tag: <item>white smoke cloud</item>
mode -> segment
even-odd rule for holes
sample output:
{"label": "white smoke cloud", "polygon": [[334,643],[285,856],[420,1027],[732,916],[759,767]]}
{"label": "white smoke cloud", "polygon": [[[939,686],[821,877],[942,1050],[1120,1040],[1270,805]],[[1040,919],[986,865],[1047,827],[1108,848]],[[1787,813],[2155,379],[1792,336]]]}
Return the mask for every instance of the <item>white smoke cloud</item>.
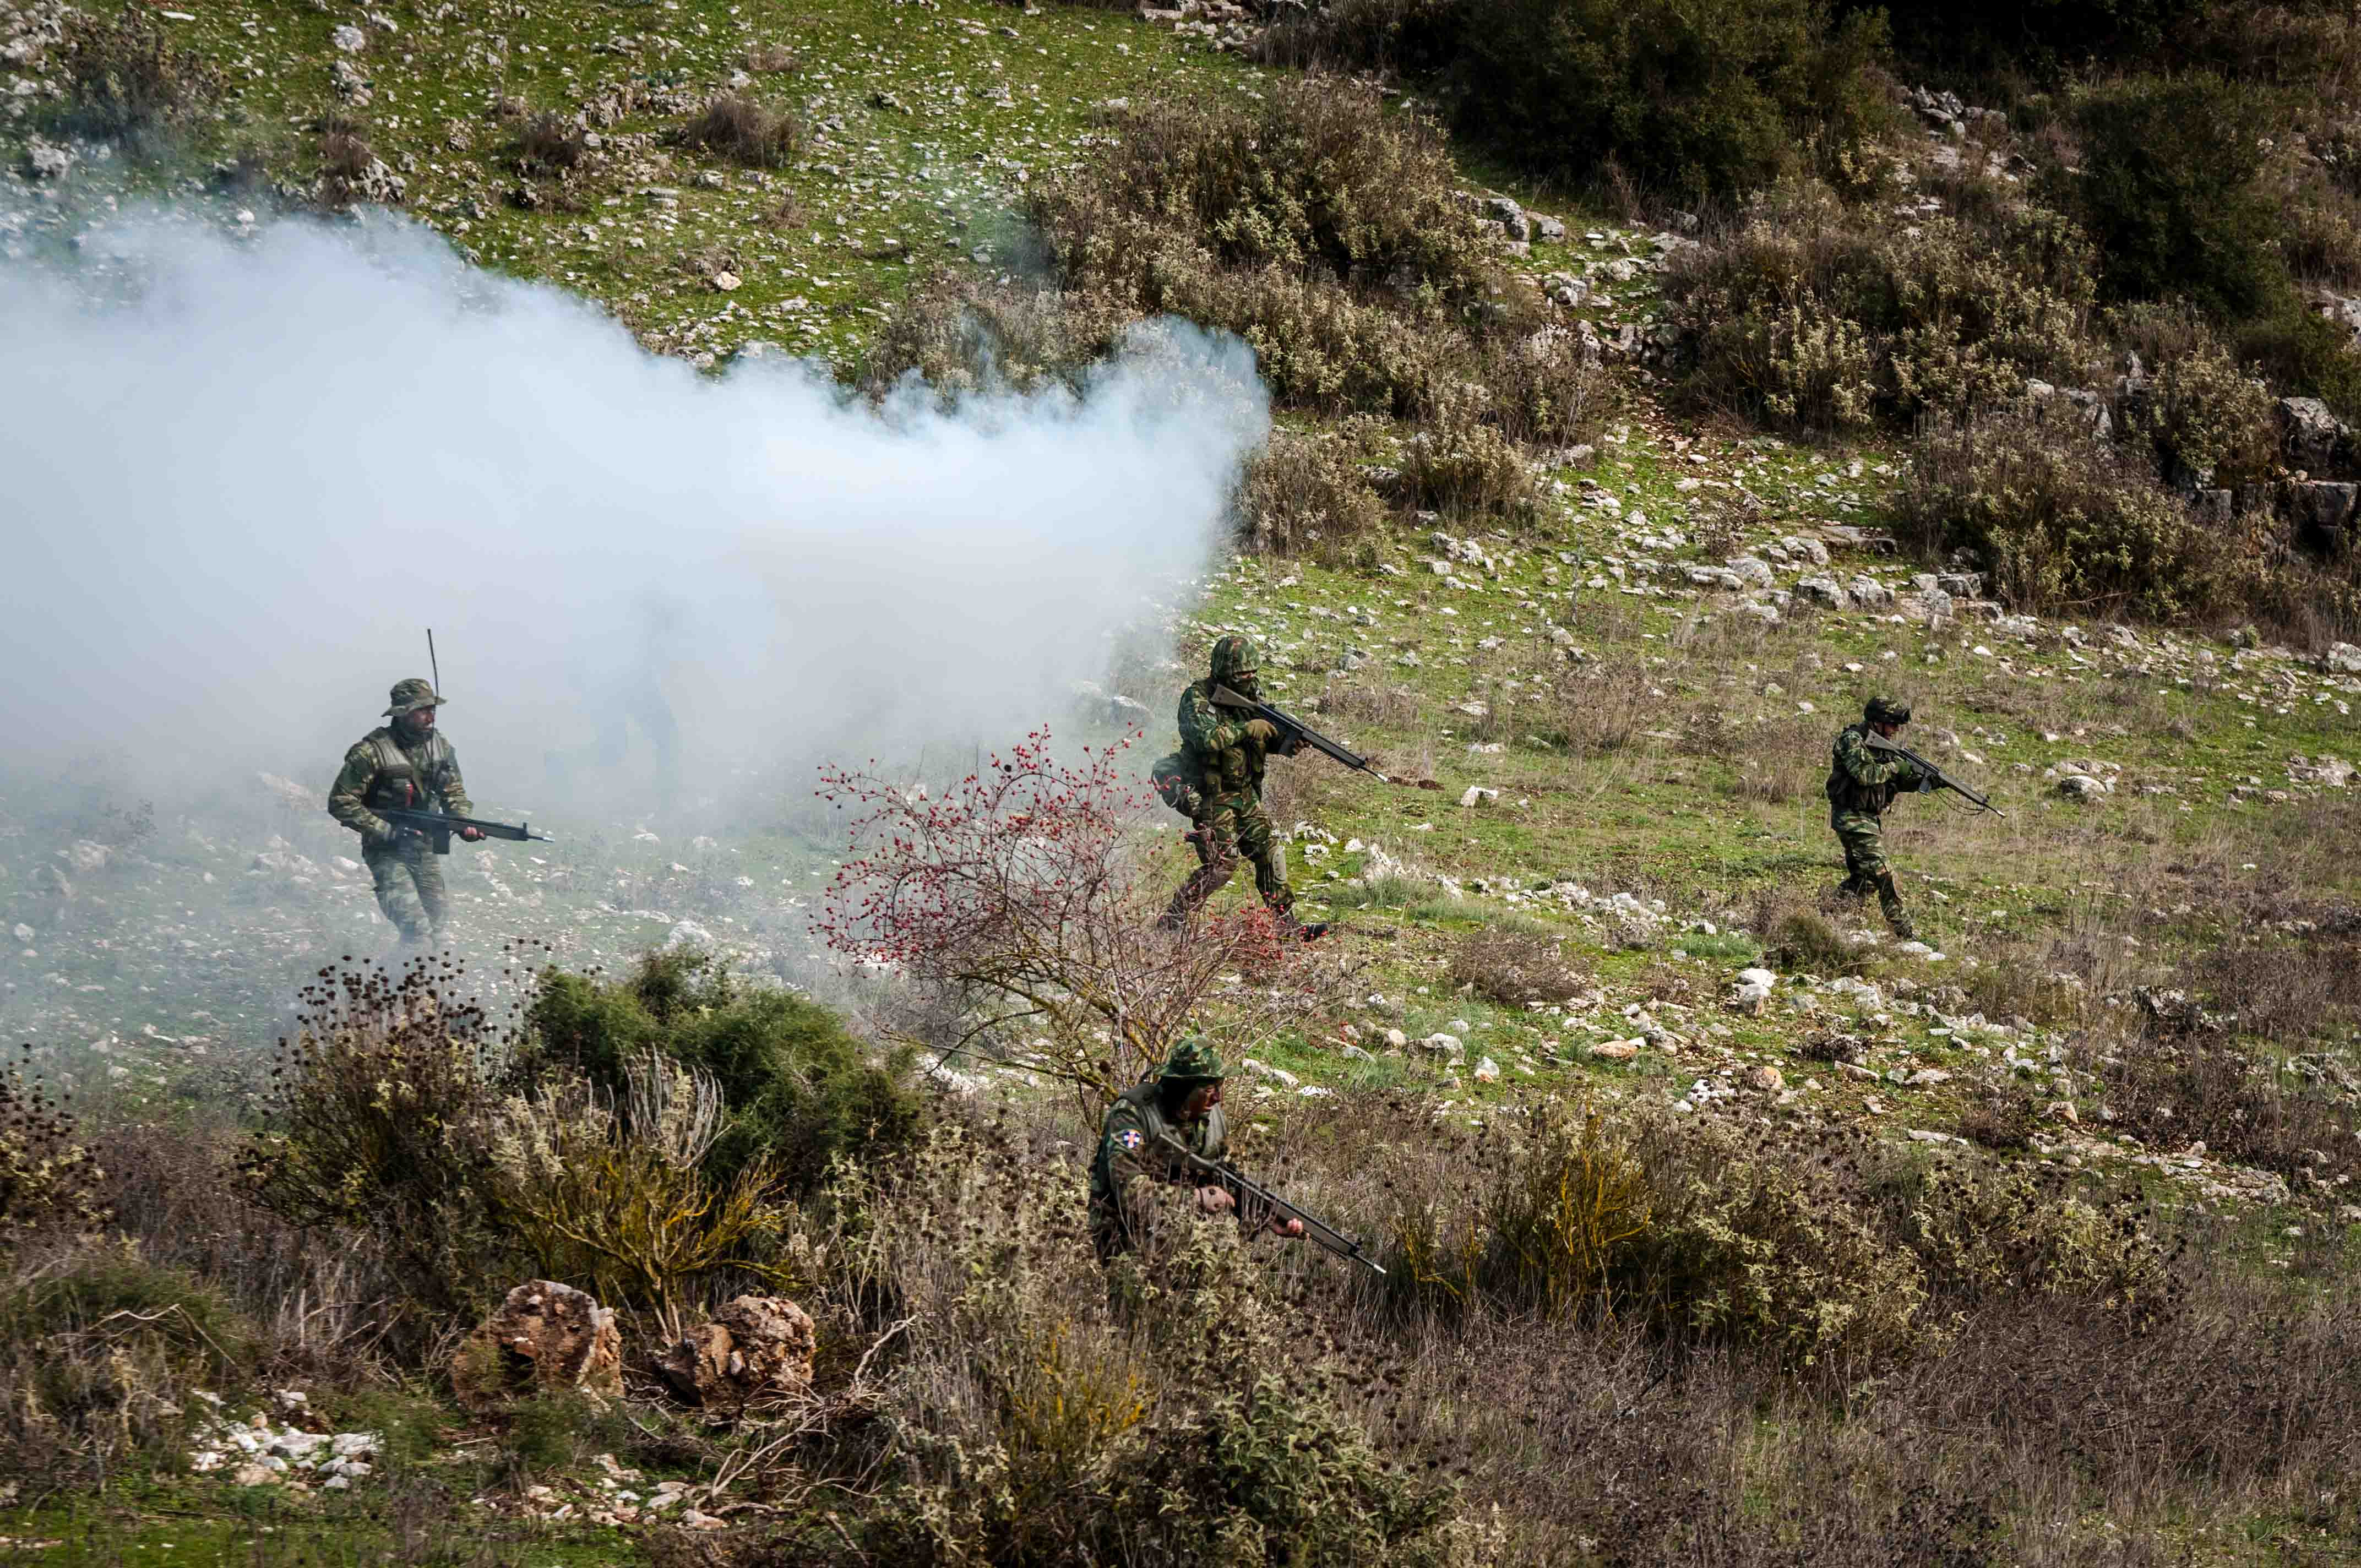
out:
{"label": "white smoke cloud", "polygon": [[991,742],[1055,714],[1055,692],[1104,670],[1108,636],[1210,560],[1238,463],[1268,429],[1267,405],[1244,346],[1164,324],[1117,358],[1083,395],[983,400],[949,418],[915,395],[879,417],[798,364],[754,361],[717,380],[642,351],[622,327],[569,295],[473,271],[432,233],[400,221],[356,228],[286,221],[245,240],[152,214],[83,247],[139,284],[96,303],[93,272],[0,265],[0,489],[8,499],[0,722],[18,762],[105,748],[159,770],[272,767],[319,779],[381,709],[391,680],[425,671],[422,628],[434,627],[450,707],[444,716],[479,802],[550,802],[554,764],[588,777],[676,718],[685,769],[795,765],[932,737]]}

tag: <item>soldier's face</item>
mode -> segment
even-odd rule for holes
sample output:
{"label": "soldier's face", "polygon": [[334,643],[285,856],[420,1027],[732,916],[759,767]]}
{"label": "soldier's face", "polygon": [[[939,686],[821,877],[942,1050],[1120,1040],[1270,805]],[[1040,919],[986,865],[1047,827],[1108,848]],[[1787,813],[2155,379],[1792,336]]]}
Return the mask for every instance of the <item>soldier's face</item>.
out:
{"label": "soldier's face", "polygon": [[403,717],[401,722],[414,734],[423,735],[429,733],[434,729],[435,721],[435,709],[432,707],[421,707]]}
{"label": "soldier's face", "polygon": [[1242,695],[1249,696],[1258,696],[1258,671],[1249,669],[1235,673],[1230,684]]}
{"label": "soldier's face", "polygon": [[1217,1080],[1202,1084],[1192,1091],[1181,1109],[1181,1119],[1190,1122],[1202,1121],[1211,1110],[1222,1102],[1222,1083]]}
{"label": "soldier's face", "polygon": [[1902,727],[1900,724],[1892,722],[1880,722],[1872,726],[1873,729],[1883,738],[1892,739],[1896,735]]}

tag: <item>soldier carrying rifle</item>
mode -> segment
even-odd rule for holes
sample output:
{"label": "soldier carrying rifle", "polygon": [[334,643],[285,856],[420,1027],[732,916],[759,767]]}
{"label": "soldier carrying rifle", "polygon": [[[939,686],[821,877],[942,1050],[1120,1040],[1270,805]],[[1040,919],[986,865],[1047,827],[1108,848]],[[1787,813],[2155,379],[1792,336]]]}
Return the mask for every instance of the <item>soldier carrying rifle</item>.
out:
{"label": "soldier carrying rifle", "polygon": [[1879,696],[1867,702],[1862,721],[1842,730],[1834,740],[1831,769],[1826,786],[1831,807],[1830,825],[1843,847],[1849,876],[1836,890],[1839,897],[1860,899],[1874,892],[1892,934],[1905,940],[1915,938],[1915,928],[1904,906],[1882,844],[1882,817],[1899,792],[1934,792],[1944,781],[1916,764],[1915,758],[1874,744],[1872,736],[1890,743],[1912,716],[1907,703]]}
{"label": "soldier carrying rifle", "polygon": [[[442,700],[428,680],[412,676],[391,687],[387,724],[373,730],[349,749],[326,806],[331,817],[361,836],[363,858],[371,873],[379,906],[409,942],[419,942],[445,927],[449,907],[441,867],[424,834],[379,813],[440,810],[463,817],[473,813],[454,749],[436,728],[436,713]],[[471,824],[456,828],[461,838],[474,842],[485,835]]]}

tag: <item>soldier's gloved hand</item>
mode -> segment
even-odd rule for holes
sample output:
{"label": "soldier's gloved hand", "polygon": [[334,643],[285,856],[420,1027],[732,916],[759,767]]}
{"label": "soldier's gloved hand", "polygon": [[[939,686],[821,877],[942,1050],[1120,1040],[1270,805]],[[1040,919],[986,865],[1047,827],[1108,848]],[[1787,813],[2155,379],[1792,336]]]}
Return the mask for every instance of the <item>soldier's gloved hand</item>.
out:
{"label": "soldier's gloved hand", "polygon": [[380,822],[377,827],[365,835],[365,840],[369,847],[382,849],[393,847],[400,842],[404,829],[390,823]]}
{"label": "soldier's gloved hand", "polygon": [[1279,734],[1277,728],[1268,720],[1257,718],[1247,721],[1244,727],[1245,732],[1262,745],[1268,747],[1274,743]]}
{"label": "soldier's gloved hand", "polygon": [[1920,775],[1915,786],[1917,793],[1934,793],[1940,787],[1932,776]]}

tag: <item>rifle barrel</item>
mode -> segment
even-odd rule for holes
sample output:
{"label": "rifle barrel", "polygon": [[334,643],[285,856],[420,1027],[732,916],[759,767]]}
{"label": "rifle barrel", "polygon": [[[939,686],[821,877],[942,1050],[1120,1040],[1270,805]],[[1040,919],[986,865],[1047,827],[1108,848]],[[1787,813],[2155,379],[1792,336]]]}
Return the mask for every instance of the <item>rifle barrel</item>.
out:
{"label": "rifle barrel", "polygon": [[1249,1201],[1263,1214],[1274,1213],[1302,1223],[1306,1238],[1334,1255],[1362,1265],[1382,1277],[1387,1272],[1355,1241],[1332,1225],[1232,1168],[1196,1154],[1168,1132],[1159,1135],[1159,1142],[1193,1169],[1208,1177],[1230,1193],[1242,1211]]}

